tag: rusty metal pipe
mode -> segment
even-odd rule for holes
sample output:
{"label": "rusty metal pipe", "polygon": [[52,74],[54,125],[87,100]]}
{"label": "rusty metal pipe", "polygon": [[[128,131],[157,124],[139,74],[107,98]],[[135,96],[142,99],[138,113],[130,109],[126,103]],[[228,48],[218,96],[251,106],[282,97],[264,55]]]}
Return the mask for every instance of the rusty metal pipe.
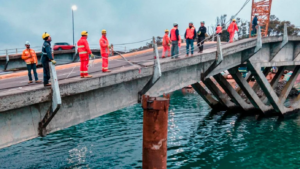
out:
{"label": "rusty metal pipe", "polygon": [[167,163],[167,140],[168,120],[169,100],[170,96],[160,97],[151,97],[143,95],[142,102],[142,108],[144,109],[143,124],[143,169],[166,169]]}

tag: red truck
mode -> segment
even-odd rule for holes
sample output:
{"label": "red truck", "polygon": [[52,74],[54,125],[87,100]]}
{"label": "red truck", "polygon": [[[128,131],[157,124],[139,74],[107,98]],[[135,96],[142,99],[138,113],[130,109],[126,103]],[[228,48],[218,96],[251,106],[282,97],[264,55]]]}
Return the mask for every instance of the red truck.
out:
{"label": "red truck", "polygon": [[70,43],[62,42],[58,42],[60,43],[55,43],[53,49],[54,50],[70,50],[75,49],[75,46],[73,45],[68,44]]}

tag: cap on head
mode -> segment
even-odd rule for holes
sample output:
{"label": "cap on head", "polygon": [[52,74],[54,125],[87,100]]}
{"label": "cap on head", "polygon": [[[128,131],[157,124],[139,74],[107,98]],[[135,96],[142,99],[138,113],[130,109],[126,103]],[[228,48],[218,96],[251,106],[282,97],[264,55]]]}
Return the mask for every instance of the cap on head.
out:
{"label": "cap on head", "polygon": [[27,41],[26,40],[25,45],[29,45],[30,47],[30,43],[31,42]]}
{"label": "cap on head", "polygon": [[50,34],[49,34],[46,32],[42,34],[42,39],[44,39],[50,36]]}
{"label": "cap on head", "polygon": [[201,24],[205,24],[205,21],[201,21]]}
{"label": "cap on head", "polygon": [[233,22],[236,22],[236,19],[232,19]]}
{"label": "cap on head", "polygon": [[102,31],[102,35],[104,33],[107,33],[105,29],[103,29]]}
{"label": "cap on head", "polygon": [[88,36],[88,32],[86,31],[82,31],[81,34],[83,36]]}
{"label": "cap on head", "polygon": [[167,30],[166,28],[165,32],[169,32],[168,28]]}
{"label": "cap on head", "polygon": [[193,22],[189,22],[189,24],[193,24]]}
{"label": "cap on head", "polygon": [[178,24],[177,23],[173,23],[173,26],[178,26]]}

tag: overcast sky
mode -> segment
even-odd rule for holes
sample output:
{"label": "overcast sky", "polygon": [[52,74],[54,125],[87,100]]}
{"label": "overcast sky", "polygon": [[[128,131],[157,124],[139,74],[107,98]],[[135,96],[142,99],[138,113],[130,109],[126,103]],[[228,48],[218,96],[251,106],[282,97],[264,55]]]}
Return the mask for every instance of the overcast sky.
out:
{"label": "overcast sky", "polygon": [[[165,29],[171,29],[173,22],[177,22],[179,25],[180,34],[183,34],[190,21],[194,22],[195,26],[198,28],[201,21],[205,21],[207,26],[214,24],[217,16],[224,14],[231,16],[235,14],[245,2],[245,0],[46,0],[0,0],[0,49],[22,47],[26,40],[31,42],[32,46],[41,46],[43,42],[41,37],[43,32],[47,32],[52,36],[53,42],[65,42],[72,43],[72,19],[71,6],[76,4],[78,8],[75,12],[75,44],[78,40],[82,30],[87,30],[89,34],[88,42],[92,45],[96,47],[101,36],[101,29],[106,29],[108,34],[109,41],[114,44],[137,41],[147,39],[153,36],[162,36]],[[273,0],[271,15],[274,14],[282,20],[288,20],[300,27],[300,0]],[[250,20],[251,1],[238,16],[245,20]]]}

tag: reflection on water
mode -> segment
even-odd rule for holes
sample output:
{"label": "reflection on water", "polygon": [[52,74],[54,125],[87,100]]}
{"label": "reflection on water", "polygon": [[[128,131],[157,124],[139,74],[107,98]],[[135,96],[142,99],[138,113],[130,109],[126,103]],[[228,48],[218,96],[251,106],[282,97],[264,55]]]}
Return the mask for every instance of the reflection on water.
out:
{"label": "reflection on water", "polygon": [[[298,116],[280,121],[275,117],[256,121],[254,117],[242,117],[236,114],[228,114],[224,112],[212,112],[202,99],[196,94],[188,92],[177,91],[171,95],[171,99],[169,117],[168,140],[168,168],[287,168],[299,168],[300,162],[300,148],[299,144],[300,132],[300,119]],[[123,109],[69,128],[64,130],[53,133],[44,138],[38,138],[25,142],[0,150],[0,168],[104,168],[140,168],[142,164],[142,109],[140,105],[134,105]]]}

